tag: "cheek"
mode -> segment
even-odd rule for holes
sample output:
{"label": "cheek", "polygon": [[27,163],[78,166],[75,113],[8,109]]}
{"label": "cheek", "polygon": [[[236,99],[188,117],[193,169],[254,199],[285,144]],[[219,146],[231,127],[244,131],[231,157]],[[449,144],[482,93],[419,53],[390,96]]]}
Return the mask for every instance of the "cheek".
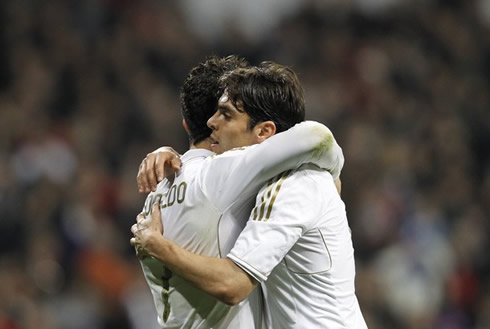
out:
{"label": "cheek", "polygon": [[259,141],[255,135],[250,134],[249,136],[248,134],[247,143],[249,145],[253,145],[259,143]]}

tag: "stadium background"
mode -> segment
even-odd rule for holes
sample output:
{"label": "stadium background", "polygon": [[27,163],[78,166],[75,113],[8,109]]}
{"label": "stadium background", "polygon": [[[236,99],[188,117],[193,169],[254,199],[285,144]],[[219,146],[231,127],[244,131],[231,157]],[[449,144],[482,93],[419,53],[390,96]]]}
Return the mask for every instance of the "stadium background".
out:
{"label": "stadium background", "polygon": [[324,1],[320,0],[220,1],[50,0],[12,0],[0,2],[0,329],[126,329],[156,328],[153,306],[129,242],[130,227],[144,200],[136,191],[135,175],[140,160],[158,145],[172,145],[182,153],[188,144],[180,122],[178,89],[189,69],[208,55],[242,54],[255,64],[264,59],[290,65],[298,72],[306,93],[308,118],[321,121],[331,128],[345,151],[346,163],[342,176],[343,190],[356,251],[358,297],[370,328],[387,329],[490,329],[489,249],[490,187],[490,0],[378,0]]}

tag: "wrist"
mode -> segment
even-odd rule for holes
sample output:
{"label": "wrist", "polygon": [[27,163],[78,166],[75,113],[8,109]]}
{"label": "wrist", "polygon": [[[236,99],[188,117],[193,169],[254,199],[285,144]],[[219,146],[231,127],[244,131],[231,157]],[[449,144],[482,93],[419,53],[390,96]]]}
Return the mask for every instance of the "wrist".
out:
{"label": "wrist", "polygon": [[150,255],[154,257],[163,261],[162,257],[162,254],[165,255],[164,250],[168,241],[164,238],[160,232],[153,231],[148,237],[147,242],[147,248],[145,248]]}

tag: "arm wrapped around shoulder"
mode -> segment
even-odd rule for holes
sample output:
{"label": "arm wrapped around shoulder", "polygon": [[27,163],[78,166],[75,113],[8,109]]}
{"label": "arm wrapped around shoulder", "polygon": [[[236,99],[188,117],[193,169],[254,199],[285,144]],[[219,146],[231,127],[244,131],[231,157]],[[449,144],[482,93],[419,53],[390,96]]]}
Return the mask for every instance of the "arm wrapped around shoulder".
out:
{"label": "arm wrapped around shoulder", "polygon": [[306,121],[296,125],[296,126],[291,129],[299,129],[298,134],[309,140],[307,144],[312,145],[311,154],[311,162],[319,167],[328,171],[332,174],[333,178],[336,179],[339,177],[344,164],[344,156],[341,148],[338,144],[329,128],[322,124],[314,121]]}

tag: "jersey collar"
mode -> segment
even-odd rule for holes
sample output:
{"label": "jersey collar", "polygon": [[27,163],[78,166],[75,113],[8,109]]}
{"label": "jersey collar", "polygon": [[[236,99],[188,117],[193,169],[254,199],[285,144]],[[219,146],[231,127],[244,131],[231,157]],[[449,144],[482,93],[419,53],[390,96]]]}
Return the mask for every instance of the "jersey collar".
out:
{"label": "jersey collar", "polygon": [[203,157],[205,158],[211,155],[215,154],[215,153],[209,150],[205,149],[190,149],[182,155],[181,160],[183,162],[185,162],[195,158]]}

